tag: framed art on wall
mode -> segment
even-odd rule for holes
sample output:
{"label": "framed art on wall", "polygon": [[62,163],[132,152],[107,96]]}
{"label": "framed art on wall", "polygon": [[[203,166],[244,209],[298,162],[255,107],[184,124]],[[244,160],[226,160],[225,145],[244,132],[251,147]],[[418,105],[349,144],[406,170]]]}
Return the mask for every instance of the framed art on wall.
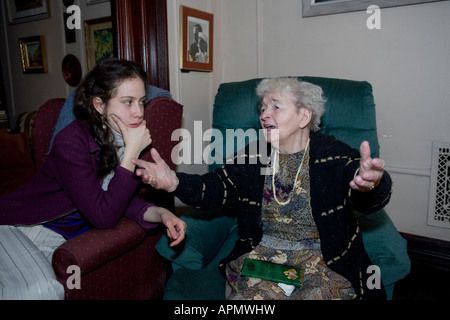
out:
{"label": "framed art on wall", "polygon": [[209,72],[213,72],[213,14],[208,13],[184,6],[180,6],[181,44],[181,48],[180,57],[181,61],[180,65],[182,70],[204,71]]}
{"label": "framed art on wall", "polygon": [[47,65],[45,48],[43,36],[31,36],[33,37],[20,38],[19,41],[19,50],[20,48],[22,67],[23,73],[47,73]]}
{"label": "framed art on wall", "polygon": [[378,6],[380,8],[384,8],[418,4],[425,3],[443,1],[448,1],[446,0],[398,0],[394,1],[390,0],[302,0],[302,17],[308,17],[325,15],[359,11],[366,11],[369,6],[374,5]]}
{"label": "framed art on wall", "polygon": [[114,39],[112,23],[111,17],[107,17],[103,18],[95,19],[85,21],[84,25],[85,29],[85,38],[86,52],[87,68],[89,72],[93,67],[101,60],[114,57]]}
{"label": "framed art on wall", "polygon": [[109,1],[111,0],[86,0],[86,3],[87,5],[91,5],[103,2]]}
{"label": "framed art on wall", "polygon": [[82,70],[81,65],[77,57],[71,54],[67,54],[64,58],[62,62],[61,68],[63,77],[66,83],[72,87],[76,87],[81,82],[82,78]]}
{"label": "framed art on wall", "polygon": [[9,19],[11,24],[26,22],[39,19],[44,19],[50,17],[49,9],[48,0],[7,0],[7,4],[9,13]]}

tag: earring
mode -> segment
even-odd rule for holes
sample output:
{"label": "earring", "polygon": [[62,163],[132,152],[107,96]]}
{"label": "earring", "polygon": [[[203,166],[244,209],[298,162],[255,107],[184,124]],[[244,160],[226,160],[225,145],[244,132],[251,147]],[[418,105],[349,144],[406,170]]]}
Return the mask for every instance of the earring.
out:
{"label": "earring", "polygon": [[103,115],[101,115],[102,127],[103,130],[106,130],[107,127],[105,119]]}

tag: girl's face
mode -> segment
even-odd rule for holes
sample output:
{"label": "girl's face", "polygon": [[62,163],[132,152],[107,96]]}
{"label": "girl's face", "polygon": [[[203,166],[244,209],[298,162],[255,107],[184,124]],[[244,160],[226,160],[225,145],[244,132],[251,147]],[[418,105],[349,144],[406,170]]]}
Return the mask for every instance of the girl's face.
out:
{"label": "girl's face", "polygon": [[99,97],[94,98],[94,106],[98,112],[105,117],[110,128],[119,133],[121,132],[117,124],[111,117],[113,115],[117,116],[127,127],[134,128],[139,127],[143,121],[144,113],[144,106],[146,99],[145,85],[140,78],[131,78],[122,82],[118,88],[115,96],[110,99],[107,106]]}

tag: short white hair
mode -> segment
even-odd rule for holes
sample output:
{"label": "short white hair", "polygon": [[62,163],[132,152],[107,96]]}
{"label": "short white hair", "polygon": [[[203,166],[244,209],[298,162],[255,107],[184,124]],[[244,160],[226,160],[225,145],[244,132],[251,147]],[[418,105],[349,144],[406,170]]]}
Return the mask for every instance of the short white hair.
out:
{"label": "short white hair", "polygon": [[305,108],[309,109],[312,113],[311,124],[311,130],[315,132],[320,130],[320,124],[321,118],[325,111],[324,105],[326,100],[323,95],[323,90],[318,86],[307,82],[301,81],[294,77],[278,77],[276,78],[271,78],[263,79],[256,88],[256,95],[262,100],[267,93],[272,92],[277,92],[281,94],[290,93],[292,101],[298,109]]}

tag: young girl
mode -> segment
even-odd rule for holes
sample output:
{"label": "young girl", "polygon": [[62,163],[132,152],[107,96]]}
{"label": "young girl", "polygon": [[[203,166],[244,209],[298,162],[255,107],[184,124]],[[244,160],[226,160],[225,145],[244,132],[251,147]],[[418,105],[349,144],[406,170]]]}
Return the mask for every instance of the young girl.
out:
{"label": "young girl", "polygon": [[76,94],[74,112],[76,119],[61,131],[54,139],[52,148],[45,163],[29,183],[14,192],[0,197],[0,299],[64,299],[64,287],[56,280],[51,264],[52,253],[65,241],[91,228],[105,229],[113,227],[121,217],[126,216],[136,221],[147,231],[162,223],[167,227],[167,232],[173,240],[172,246],[179,244],[184,238],[185,223],[169,211],[147,202],[138,195],[137,191],[140,180],[134,173],[135,166],[132,162],[152,141],[144,119],[145,88],[146,78],[145,72],[137,65],[129,61],[107,60],[100,63],[85,77]]}

